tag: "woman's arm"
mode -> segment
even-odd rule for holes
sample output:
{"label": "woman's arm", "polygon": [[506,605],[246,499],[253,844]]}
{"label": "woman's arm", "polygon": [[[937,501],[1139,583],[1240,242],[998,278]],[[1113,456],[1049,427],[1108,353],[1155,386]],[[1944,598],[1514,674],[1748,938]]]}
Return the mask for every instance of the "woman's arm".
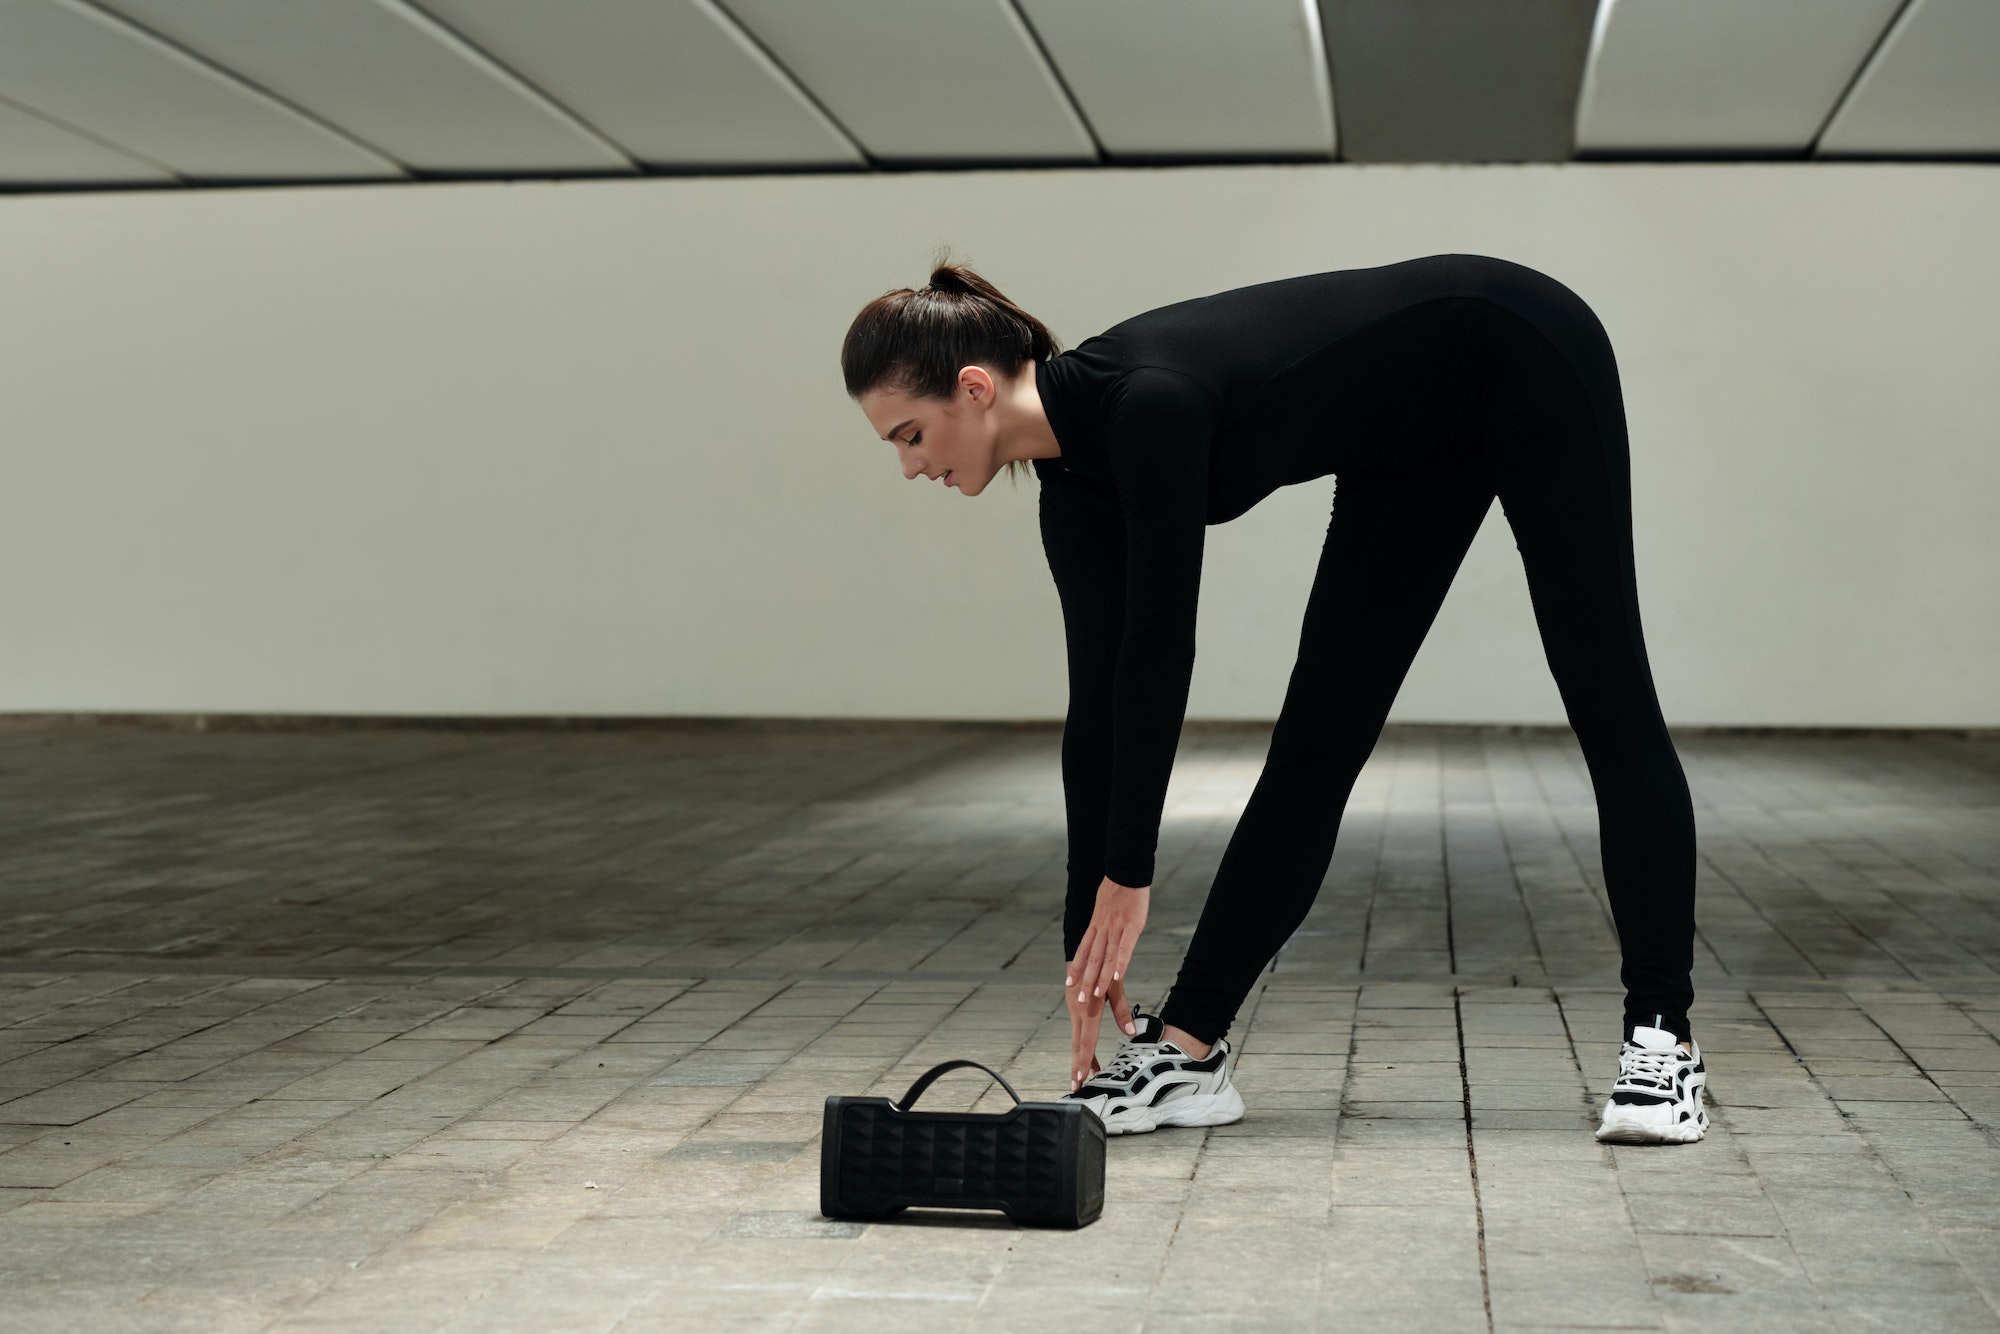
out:
{"label": "woman's arm", "polygon": [[1120,378],[1105,399],[1107,442],[1116,485],[1055,470],[1045,476],[1040,502],[1041,536],[1064,612],[1070,687],[1062,754],[1069,850],[1064,935],[1065,958],[1071,960],[1091,920],[1104,878],[1134,889],[1151,885],[1160,816],[1184,714],[1195,649],[1195,616],[1205,527],[1209,454],[1219,405],[1206,387],[1176,372],[1144,366]]}
{"label": "woman's arm", "polygon": [[1125,532],[1115,492],[1106,484],[1052,469],[1044,478],[1039,501],[1041,536],[1064,616],[1069,695],[1061,752],[1068,848],[1064,925],[1064,959],[1072,959],[1091,919],[1104,870],[1105,836],[1110,805],[1112,740],[1112,683],[1124,626]]}
{"label": "woman's arm", "polygon": [[1204,385],[1162,368],[1138,368],[1115,383],[1105,397],[1106,446],[1115,482],[1108,496],[1100,484],[1058,473],[1043,486],[1041,511],[1045,549],[1063,601],[1072,693],[1062,747],[1070,855],[1064,919],[1065,997],[1072,1019],[1071,1088],[1096,1071],[1095,1046],[1103,1007],[1109,1002],[1122,1029],[1133,1032],[1122,979],[1146,919],[1159,825],[1185,708],[1195,649],[1195,618],[1207,508],[1207,473],[1220,404]]}
{"label": "woman's arm", "polygon": [[1209,463],[1221,406],[1213,393],[1193,378],[1164,368],[1139,367],[1115,382],[1105,399],[1106,440],[1125,530],[1124,616],[1112,684],[1110,796],[1103,873],[1121,886],[1151,886],[1165,795],[1183,722],[1196,649],[1196,619],[1207,512]]}

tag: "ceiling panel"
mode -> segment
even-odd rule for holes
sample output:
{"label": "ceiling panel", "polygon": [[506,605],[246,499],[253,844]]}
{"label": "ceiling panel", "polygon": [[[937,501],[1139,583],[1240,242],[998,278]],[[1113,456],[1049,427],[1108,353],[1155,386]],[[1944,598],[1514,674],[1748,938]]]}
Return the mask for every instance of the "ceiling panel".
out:
{"label": "ceiling panel", "polygon": [[1095,145],[1030,33],[1008,0],[812,0],[728,0],[721,7],[738,19],[878,162],[901,165],[993,162],[1086,163],[1098,160]]}
{"label": "ceiling panel", "polygon": [[629,160],[569,115],[429,17],[395,0],[96,0],[101,4],[237,73],[425,174],[632,171]]}
{"label": "ceiling panel", "polygon": [[1861,155],[2000,155],[2000,0],[1911,0],[1816,145],[1820,154]]}
{"label": "ceiling panel", "polygon": [[1315,0],[1072,0],[1021,0],[1023,9],[1106,152],[1113,159],[1232,157],[1331,157],[1335,149],[1332,99]]}
{"label": "ceiling panel", "polygon": [[1440,162],[1564,161],[1572,157],[1575,111],[1597,0],[1318,0],[1330,54],[1343,160],[1377,162]]}
{"label": "ceiling panel", "polygon": [[167,171],[16,106],[0,100],[0,187],[177,184],[177,179]]}
{"label": "ceiling panel", "polygon": [[1901,0],[1605,0],[1599,12],[1576,122],[1578,152],[1717,150],[1801,152],[1809,147],[1902,4]]}
{"label": "ceiling panel", "polygon": [[862,153],[775,62],[727,15],[703,0],[477,0],[423,0],[423,7],[590,122],[638,161],[664,168],[866,165]]}
{"label": "ceiling panel", "polygon": [[328,180],[397,177],[405,173],[394,163],[105,12],[74,0],[0,0],[0,96],[154,161],[191,180],[308,179]]}

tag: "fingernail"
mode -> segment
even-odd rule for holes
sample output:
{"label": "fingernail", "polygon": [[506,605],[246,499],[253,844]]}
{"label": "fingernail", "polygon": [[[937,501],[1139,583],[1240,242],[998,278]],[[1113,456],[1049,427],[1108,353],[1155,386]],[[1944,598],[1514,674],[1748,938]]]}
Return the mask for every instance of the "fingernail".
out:
{"label": "fingernail", "polygon": [[1075,984],[1073,975],[1066,975],[1065,980],[1065,984],[1066,986]]}
{"label": "fingernail", "polygon": [[1119,971],[1114,970],[1113,975],[1113,979],[1116,980],[1120,979],[1122,975]]}
{"label": "fingernail", "polygon": [[1082,1002],[1087,1000],[1087,996],[1083,991],[1079,991],[1078,1000]]}
{"label": "fingernail", "polygon": [[1129,1023],[1125,1025],[1125,1031],[1131,1035],[1136,1035],[1136,1028],[1134,1024]]}

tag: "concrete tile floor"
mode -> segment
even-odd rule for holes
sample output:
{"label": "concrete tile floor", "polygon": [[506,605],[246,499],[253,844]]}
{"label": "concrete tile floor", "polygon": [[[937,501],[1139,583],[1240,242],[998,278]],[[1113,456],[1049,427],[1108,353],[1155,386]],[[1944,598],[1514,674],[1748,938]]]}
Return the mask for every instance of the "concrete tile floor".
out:
{"label": "concrete tile floor", "polygon": [[[1710,1058],[1715,1128],[1699,1146],[1600,1147],[1588,1133],[1616,1063],[1616,948],[1600,888],[1594,801],[1574,738],[1559,730],[1390,728],[1360,780],[1318,904],[1235,1026],[1249,1116],[1237,1126],[1112,1140],[1105,1216],[1079,1233],[1015,1228],[996,1215],[942,1212],[865,1226],[818,1215],[818,1127],[829,1092],[896,1094],[933,1062],[967,1054],[997,1065],[1031,1098],[1061,1093],[1068,1031],[1059,991],[1063,829],[1055,731],[1002,728],[784,725],[592,731],[171,731],[15,724],[0,748],[0,1327],[9,1330],[498,1330],[1385,1329],[2000,1330],[2000,745],[1985,739],[1682,736],[1701,845],[1696,1029]],[[1169,798],[1152,919],[1132,974],[1143,1002],[1165,993],[1269,734],[1190,727]],[[997,1110],[1005,1096],[955,1072],[927,1095],[939,1105]]]}

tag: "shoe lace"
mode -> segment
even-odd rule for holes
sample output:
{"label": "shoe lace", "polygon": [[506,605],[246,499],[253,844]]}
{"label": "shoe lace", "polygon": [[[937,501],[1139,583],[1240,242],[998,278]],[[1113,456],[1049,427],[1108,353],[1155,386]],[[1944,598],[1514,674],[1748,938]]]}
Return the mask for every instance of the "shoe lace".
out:
{"label": "shoe lace", "polygon": [[1670,1068],[1680,1055],[1676,1050],[1660,1052],[1629,1044],[1622,1048],[1617,1086],[1664,1091],[1671,1087]]}
{"label": "shoe lace", "polygon": [[1104,1079],[1121,1082],[1137,1072],[1157,1050],[1157,1044],[1145,1044],[1128,1041],[1122,1044],[1111,1063],[1100,1075]]}
{"label": "shoe lace", "polygon": [[1157,1055],[1160,1043],[1125,1039],[1118,1048],[1109,1066],[1102,1070],[1096,1079],[1114,1082],[1124,1082]]}

